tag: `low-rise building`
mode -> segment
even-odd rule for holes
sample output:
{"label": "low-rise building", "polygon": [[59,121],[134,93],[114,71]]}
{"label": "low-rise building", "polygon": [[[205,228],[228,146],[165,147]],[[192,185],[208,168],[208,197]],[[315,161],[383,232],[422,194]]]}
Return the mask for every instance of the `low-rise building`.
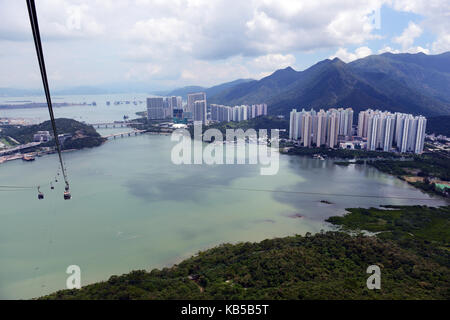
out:
{"label": "low-rise building", "polygon": [[51,140],[52,138],[52,137],[49,132],[50,131],[38,131],[35,135],[34,133],[33,140],[35,142],[47,142]]}

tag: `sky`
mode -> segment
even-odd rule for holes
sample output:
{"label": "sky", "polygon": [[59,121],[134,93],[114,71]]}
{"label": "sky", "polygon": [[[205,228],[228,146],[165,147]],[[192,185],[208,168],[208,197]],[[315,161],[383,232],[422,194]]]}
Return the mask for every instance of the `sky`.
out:
{"label": "sky", "polygon": [[[210,86],[241,78],[260,79],[278,69],[290,66],[297,70],[303,70],[323,59],[338,57],[346,62],[382,52],[439,54],[450,50],[450,1],[444,0],[197,0],[37,0],[36,6],[50,86],[57,89],[79,86],[102,86],[145,83],[149,92],[191,85]],[[0,87],[37,89],[42,87],[25,0],[0,0]]]}

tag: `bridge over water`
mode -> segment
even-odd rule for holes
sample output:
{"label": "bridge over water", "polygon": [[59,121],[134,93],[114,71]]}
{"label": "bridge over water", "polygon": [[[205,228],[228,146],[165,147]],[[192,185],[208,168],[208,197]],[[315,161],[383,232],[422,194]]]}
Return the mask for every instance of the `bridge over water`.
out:
{"label": "bridge over water", "polygon": [[139,130],[135,129],[130,131],[115,133],[111,134],[102,136],[103,138],[110,139],[114,139],[118,137],[124,137],[137,136],[135,135],[141,134],[145,132],[145,130]]}
{"label": "bridge over water", "polygon": [[119,122],[108,122],[92,123],[88,123],[88,125],[90,125],[97,129],[102,128],[117,128],[128,127],[131,125],[139,125],[143,123],[137,122],[129,122],[121,121]]}

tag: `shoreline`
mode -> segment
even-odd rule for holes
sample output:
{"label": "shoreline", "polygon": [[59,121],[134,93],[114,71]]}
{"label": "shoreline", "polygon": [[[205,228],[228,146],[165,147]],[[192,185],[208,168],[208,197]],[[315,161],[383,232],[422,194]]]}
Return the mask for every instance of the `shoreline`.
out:
{"label": "shoreline", "polygon": [[[316,150],[322,148],[315,148],[314,151],[319,151],[313,155],[313,152],[307,151],[303,154],[299,154],[290,152],[291,148],[285,151],[286,147],[280,147],[280,153],[283,154],[293,156],[307,157],[311,159],[318,159],[318,155],[322,158],[319,160],[331,160],[336,166],[347,167],[350,165],[362,165],[371,167],[383,173],[396,178],[407,183],[416,189],[428,195],[438,197],[443,200],[448,202],[450,201],[449,196],[444,193],[446,192],[439,192],[429,187],[424,182],[416,181],[410,181],[410,179],[416,177],[415,175],[399,174],[395,174],[387,170],[382,170],[377,164],[385,161],[406,162],[410,161],[414,162],[418,159],[417,155],[394,154],[389,158],[385,152],[380,153],[380,156],[373,158],[366,156],[373,155],[373,151],[367,152],[363,150],[359,150],[353,154],[348,154],[342,157],[336,156],[329,156],[326,152],[330,152],[333,154],[337,154],[341,153],[343,155],[348,152],[348,150],[338,149],[330,149]],[[433,180],[443,181],[443,179],[438,178],[436,179],[432,179],[430,183],[432,187],[434,184]],[[447,180],[445,184],[450,185],[450,184]],[[305,151],[304,148],[300,148],[301,151]],[[326,158],[323,159],[324,154]],[[294,150],[300,150],[298,148]],[[428,154],[432,155],[434,154],[430,153]]]}
{"label": "shoreline", "polygon": [[[344,216],[333,216],[324,221],[337,228],[332,231],[290,235],[266,239],[261,241],[237,241],[233,243],[228,242],[201,249],[194,254],[187,253],[175,260],[170,265],[157,269],[149,267],[145,269],[135,269],[119,275],[110,275],[106,279],[92,282],[76,290],[61,289],[49,294],[32,298],[32,300],[51,299],[123,299],[124,295],[129,299],[168,299],[163,293],[178,294],[174,299],[183,299],[185,295],[199,299],[215,299],[218,293],[216,286],[239,284],[240,295],[239,300],[251,298],[255,294],[267,295],[267,286],[258,285],[258,280],[248,275],[258,268],[251,268],[243,273],[235,270],[241,270],[240,265],[248,266],[253,264],[255,257],[259,257],[257,261],[271,261],[273,254],[276,257],[286,251],[287,255],[283,259],[283,263],[290,261],[300,267],[305,255],[309,257],[311,263],[316,259],[321,268],[331,269],[335,275],[343,271],[344,278],[348,277],[348,271],[356,272],[360,269],[342,268],[334,263],[336,258],[354,262],[374,254],[373,250],[365,253],[366,248],[379,247],[381,254],[377,261],[383,265],[384,273],[398,272],[398,263],[408,266],[410,258],[419,259],[412,264],[422,264],[423,259],[427,260],[426,267],[422,271],[445,274],[448,267],[438,256],[434,250],[440,250],[441,243],[447,241],[446,235],[441,235],[439,227],[430,230],[428,224],[412,231],[410,226],[397,223],[392,225],[374,223],[368,215],[389,219],[393,211],[400,212],[401,216],[395,215],[395,219],[399,221],[410,215],[414,221],[421,219],[421,210],[434,221],[431,225],[448,220],[443,214],[450,211],[450,206],[441,206],[437,211],[428,206],[390,206],[377,208],[347,208]],[[409,299],[414,299],[424,294],[441,299],[446,295],[447,280],[433,280],[432,284],[423,285],[427,274],[415,274],[413,269],[404,268],[405,280],[401,284],[410,289]],[[316,290],[332,280],[314,276],[310,279],[298,279],[296,270],[292,281],[291,275],[281,279],[281,283],[273,285],[275,291],[270,291],[271,299],[302,299],[302,297],[291,297],[279,296],[279,286],[301,286],[309,290],[311,285]],[[335,285],[341,299],[359,298],[366,299],[377,298],[370,295],[355,282],[355,293],[337,289],[342,283],[338,281]],[[165,284],[160,287],[147,287],[145,283],[149,281],[174,281],[178,279],[183,290],[179,293],[177,287]],[[303,252],[307,248],[311,249],[312,244],[328,239],[322,245],[318,245],[319,255],[314,251]],[[352,248],[355,242],[360,249],[349,249],[354,255],[342,254],[350,244]],[[404,290],[400,290],[398,296],[394,294],[389,299],[403,299]],[[274,270],[268,270],[266,277],[271,277],[279,266],[275,263]],[[385,286],[395,288],[400,284],[396,281],[392,283],[386,282]],[[126,295],[130,290],[136,293],[138,288],[140,296]],[[110,286],[115,294],[104,294]],[[322,246],[328,247],[327,255],[323,255]],[[395,255],[386,253],[394,247]],[[406,258],[395,258],[393,262],[391,257],[400,255]],[[300,250],[298,255],[291,255],[294,250]],[[394,293],[389,290],[384,292],[389,296]],[[394,236],[395,229],[402,237]],[[189,283],[196,286],[189,289]],[[316,273],[322,272],[314,268]],[[426,235],[421,230],[427,230]],[[409,243],[416,244],[411,247]],[[218,271],[217,262],[220,266]]]}

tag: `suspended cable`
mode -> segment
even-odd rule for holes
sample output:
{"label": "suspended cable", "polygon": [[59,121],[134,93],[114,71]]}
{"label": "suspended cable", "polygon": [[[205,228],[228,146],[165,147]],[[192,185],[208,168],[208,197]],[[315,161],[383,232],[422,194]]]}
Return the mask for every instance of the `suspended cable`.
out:
{"label": "suspended cable", "polygon": [[246,191],[257,192],[280,193],[288,194],[311,195],[325,196],[344,197],[367,198],[394,199],[401,200],[435,201],[440,199],[430,198],[404,197],[398,196],[369,195],[353,194],[324,193],[320,192],[294,191],[284,190],[262,189],[253,188],[233,187],[220,186],[206,185],[190,185],[175,184],[178,185],[194,188],[218,189],[230,191]]}
{"label": "suspended cable", "polygon": [[33,189],[37,187],[35,186],[16,186],[0,185],[0,188],[18,189]]}
{"label": "suspended cable", "polygon": [[55,140],[55,143],[58,154],[62,172],[66,186],[66,191],[69,191],[69,184],[62,156],[60,143],[58,137],[55,119],[52,104],[48,82],[44,59],[39,29],[35,5],[35,0],[27,0],[27,4],[31,27],[32,29],[35,46],[42,79],[49,112],[54,136]]}

